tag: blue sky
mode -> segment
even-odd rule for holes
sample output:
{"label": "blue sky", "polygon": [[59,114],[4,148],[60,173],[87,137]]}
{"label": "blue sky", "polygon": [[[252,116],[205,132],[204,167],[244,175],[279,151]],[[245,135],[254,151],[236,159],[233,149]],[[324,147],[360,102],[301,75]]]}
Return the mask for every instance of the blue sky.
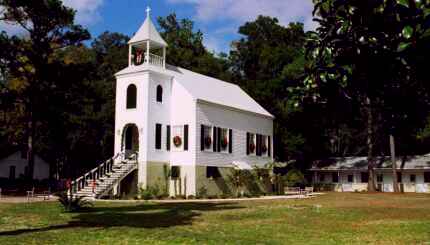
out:
{"label": "blue sky", "polygon": [[[278,18],[281,24],[286,25],[292,21],[300,21],[304,23],[307,30],[315,28],[315,24],[312,20],[312,0],[63,0],[64,4],[77,10],[76,21],[89,29],[94,38],[104,31],[117,32],[123,33],[131,36],[139,27],[145,19],[145,10],[148,5],[152,8],[151,14],[154,22],[158,16],[165,16],[171,13],[175,12],[179,18],[188,18],[195,22],[195,29],[200,29],[204,35],[204,41],[205,45],[209,50],[219,52],[221,51],[228,52],[231,41],[239,38],[238,31],[238,27],[248,21],[252,21],[260,14],[267,15]],[[0,28],[10,32],[16,31],[16,28],[0,23]]]}

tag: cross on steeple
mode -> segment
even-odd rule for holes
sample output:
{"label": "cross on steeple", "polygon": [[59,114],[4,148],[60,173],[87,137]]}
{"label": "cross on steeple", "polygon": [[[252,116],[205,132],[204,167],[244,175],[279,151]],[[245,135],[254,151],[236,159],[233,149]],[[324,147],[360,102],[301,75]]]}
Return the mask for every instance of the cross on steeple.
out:
{"label": "cross on steeple", "polygon": [[147,18],[150,18],[150,13],[151,9],[148,5],[146,9]]}

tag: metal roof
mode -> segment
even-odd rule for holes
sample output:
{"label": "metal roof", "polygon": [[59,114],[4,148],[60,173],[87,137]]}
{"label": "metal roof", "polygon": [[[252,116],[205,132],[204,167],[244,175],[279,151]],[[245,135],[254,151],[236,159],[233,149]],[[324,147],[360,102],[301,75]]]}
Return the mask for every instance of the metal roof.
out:
{"label": "metal roof", "polygon": [[[342,158],[330,158],[325,160],[321,160],[315,161],[311,169],[309,170],[316,171],[320,170],[325,171],[356,170],[365,170],[368,168],[368,164],[367,157],[346,157]],[[425,155],[417,156],[411,156],[404,158],[397,158],[396,163],[398,169],[430,169],[430,153]],[[384,157],[377,157],[375,160],[375,169],[392,169],[391,158],[387,156]]]}
{"label": "metal roof", "polygon": [[162,38],[152,22],[148,12],[148,16],[146,18],[144,22],[139,29],[135,34],[130,40],[128,43],[129,44],[137,43],[149,40],[158,44],[162,46],[167,47],[168,46],[164,39]]}
{"label": "metal roof", "polygon": [[152,71],[173,77],[173,80],[179,83],[192,95],[194,99],[204,101],[231,108],[249,112],[271,118],[275,117],[266,110],[237,85],[204,75],[182,68],[170,65],[166,65],[166,69],[159,67],[146,64],[138,66],[130,66],[115,74],[118,76],[146,71]]}

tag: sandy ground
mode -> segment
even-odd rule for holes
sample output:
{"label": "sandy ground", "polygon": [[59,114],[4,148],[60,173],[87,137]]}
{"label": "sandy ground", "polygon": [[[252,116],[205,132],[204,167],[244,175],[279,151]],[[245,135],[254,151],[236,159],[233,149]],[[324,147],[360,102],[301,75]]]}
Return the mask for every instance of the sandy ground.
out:
{"label": "sandy ground", "polygon": [[57,197],[52,195],[49,196],[49,198],[45,196],[36,196],[29,198],[28,198],[25,196],[6,196],[2,195],[0,198],[0,203],[20,203],[35,202],[39,202],[56,201],[57,199]]}

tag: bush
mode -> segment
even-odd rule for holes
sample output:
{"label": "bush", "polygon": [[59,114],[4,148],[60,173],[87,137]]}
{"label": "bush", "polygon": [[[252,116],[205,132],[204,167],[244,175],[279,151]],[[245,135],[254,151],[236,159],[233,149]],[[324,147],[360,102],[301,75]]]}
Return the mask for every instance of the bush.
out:
{"label": "bush", "polygon": [[198,199],[202,198],[204,198],[202,199],[207,198],[208,194],[207,194],[208,192],[206,187],[202,186],[203,187],[200,187],[197,193],[197,197]]}
{"label": "bush", "polygon": [[74,212],[89,208],[93,206],[93,203],[89,201],[89,200],[82,196],[77,196],[73,197],[73,196],[67,194],[67,192],[61,192],[56,194],[58,197],[58,201],[63,205],[64,209],[68,212]]}
{"label": "bush", "polygon": [[138,192],[139,199],[148,200],[158,198],[165,196],[165,195],[160,192],[160,189],[158,185],[152,185],[154,186],[150,186],[146,189],[142,188],[139,189],[139,194]]}
{"label": "bush", "polygon": [[292,187],[293,186],[302,186],[306,185],[306,180],[303,174],[300,170],[295,169],[291,169],[293,170],[288,171],[284,178],[284,183],[288,186]]}

